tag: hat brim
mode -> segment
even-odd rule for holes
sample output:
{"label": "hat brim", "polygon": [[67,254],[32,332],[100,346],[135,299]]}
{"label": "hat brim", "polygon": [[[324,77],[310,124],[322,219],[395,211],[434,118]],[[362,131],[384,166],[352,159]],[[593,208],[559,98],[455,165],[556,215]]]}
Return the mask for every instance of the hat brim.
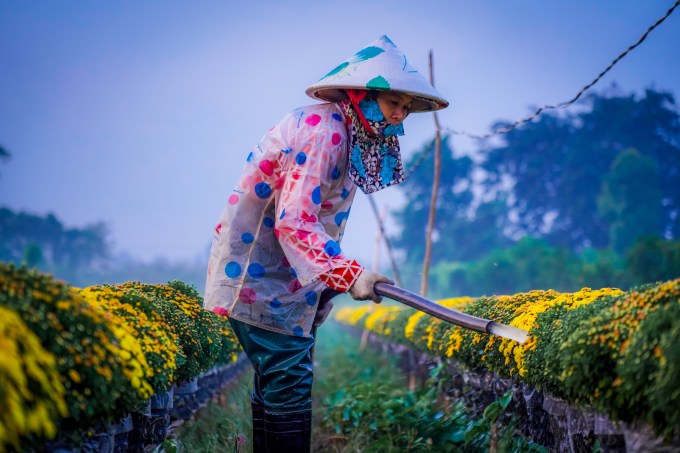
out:
{"label": "hat brim", "polygon": [[[421,94],[402,90],[370,90],[366,89],[366,91],[392,91],[404,93],[413,97],[413,99],[409,113],[430,112],[443,109],[449,106],[448,101],[440,98],[430,97],[426,97]],[[343,85],[329,86],[322,87],[312,86],[306,89],[305,93],[312,98],[324,101],[333,102],[339,102],[348,99],[345,89],[357,89],[356,86]]]}

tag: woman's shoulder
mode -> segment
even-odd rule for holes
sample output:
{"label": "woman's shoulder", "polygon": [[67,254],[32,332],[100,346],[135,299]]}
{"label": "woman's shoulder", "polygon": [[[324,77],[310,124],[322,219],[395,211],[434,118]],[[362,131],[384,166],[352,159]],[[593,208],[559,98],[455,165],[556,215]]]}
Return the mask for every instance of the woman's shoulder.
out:
{"label": "woman's shoulder", "polygon": [[346,134],[345,120],[341,108],[335,103],[324,103],[322,104],[317,104],[300,107],[289,113],[288,119],[294,121],[296,129],[303,129],[307,132],[311,132],[317,129],[321,130],[324,129]]}

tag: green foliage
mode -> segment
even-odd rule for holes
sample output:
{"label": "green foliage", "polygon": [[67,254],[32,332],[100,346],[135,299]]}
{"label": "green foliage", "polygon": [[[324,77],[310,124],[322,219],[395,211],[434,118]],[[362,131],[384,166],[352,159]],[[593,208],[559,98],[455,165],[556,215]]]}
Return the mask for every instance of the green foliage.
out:
{"label": "green foliage", "polygon": [[222,352],[222,326],[218,320],[218,315],[203,309],[197,298],[186,295],[183,291],[187,291],[192,294],[191,287],[175,280],[174,285],[181,289],[181,291],[170,286],[144,284],[137,282],[126,283],[123,287],[136,289],[149,296],[162,311],[167,323],[173,328],[183,354],[186,358],[186,362],[178,368],[176,375],[179,382],[191,379],[206,371],[216,363],[217,358]]}
{"label": "green foliage", "polygon": [[34,268],[43,261],[43,255],[42,250],[39,244],[32,242],[26,246],[24,252],[23,261],[28,268]]}
{"label": "green foliage", "polygon": [[469,294],[483,295],[502,294],[513,294],[538,289],[552,289],[562,292],[572,291],[585,287],[597,288],[614,287],[625,289],[647,282],[670,280],[680,276],[680,241],[667,240],[654,236],[640,236],[623,258],[610,249],[596,250],[588,247],[579,253],[574,253],[565,248],[550,246],[546,240],[526,236],[509,248],[491,250],[488,255],[475,262],[441,262],[431,268],[431,297],[437,298],[454,297]]}
{"label": "green foliage", "polygon": [[680,276],[680,241],[670,241],[654,236],[644,236],[639,239],[627,253],[626,264],[629,273],[633,284],[638,285],[648,282],[663,281],[669,280]]}
{"label": "green foliage", "polygon": [[[680,265],[664,255],[668,267],[661,273],[655,263],[657,250],[641,251],[644,236],[680,240],[680,217],[678,213],[680,178],[680,119],[672,94],[648,89],[640,96],[622,95],[614,91],[588,96],[585,110],[577,114],[556,116],[547,114],[504,135],[502,144],[487,142],[479,151],[480,163],[455,158],[446,140],[442,149],[442,187],[438,198],[430,286],[433,297],[451,297],[456,295],[511,293],[541,288],[545,289],[574,290],[581,287],[628,287],[641,282],[680,277]],[[394,245],[407,253],[402,267],[406,288],[419,288],[431,188],[433,161],[431,153],[409,180],[397,187],[402,189],[408,204],[394,215],[402,230]],[[628,267],[627,253],[636,245],[635,268]],[[405,165],[412,165],[422,152],[432,147],[431,141]],[[482,181],[475,191],[476,199],[472,199],[473,173],[476,181]]]}
{"label": "green foliage", "polygon": [[680,280],[639,287],[619,297],[605,297],[592,303],[566,312],[555,324],[555,313],[545,313],[538,316],[537,323],[540,327],[531,333],[543,344],[527,356],[528,381],[544,386],[553,393],[572,401],[591,405],[619,420],[631,422],[637,419],[645,420],[660,434],[671,436],[680,432],[680,410],[677,402],[680,398],[680,299]]}
{"label": "green foliage", "polygon": [[641,155],[637,150],[631,148],[618,155],[612,164],[609,172],[604,178],[601,192],[597,200],[600,217],[609,223],[609,234],[611,247],[618,252],[622,253],[631,246],[638,237],[645,235],[658,235],[662,233],[660,212],[662,205],[662,192],[660,188],[660,181],[656,161],[650,157]]}
{"label": "green foliage", "polygon": [[[505,192],[503,180],[511,179],[513,183],[507,211],[513,211],[517,217],[516,222],[503,218],[503,226],[514,232],[512,236],[525,234],[545,236],[553,246],[563,246],[575,250],[583,246],[603,248],[612,244],[610,236],[610,219],[601,217],[596,197],[608,183],[612,203],[618,206],[620,227],[630,231],[648,231],[650,222],[657,227],[653,234],[660,235],[667,230],[675,238],[680,237],[680,220],[676,214],[680,181],[680,150],[677,143],[680,133],[680,117],[674,107],[675,99],[670,93],[647,89],[642,97],[616,95],[606,96],[594,94],[587,99],[590,109],[574,115],[562,116],[545,115],[504,135],[505,145],[498,147],[489,147],[483,150],[486,159],[482,166],[490,175],[485,183],[488,190]],[[655,219],[637,218],[644,226],[639,228],[628,214],[637,210],[658,210],[659,214]],[[658,175],[654,180],[634,181],[629,178],[654,175],[654,165]],[[637,184],[650,184],[637,195],[630,190]],[[640,155],[620,158],[630,148],[636,149]],[[630,167],[632,161],[645,162],[641,168]],[[650,200],[655,200],[655,206],[640,206]],[[625,238],[630,233],[620,232]],[[552,214],[549,222],[545,216]]]}
{"label": "green foliage", "polygon": [[37,244],[41,249],[44,257],[50,257],[46,264],[57,266],[67,266],[71,268],[78,268],[90,266],[99,261],[105,260],[108,256],[109,250],[109,245],[106,238],[107,234],[106,226],[102,223],[93,224],[82,229],[66,229],[63,225],[52,213],[43,217],[22,212],[17,213],[7,208],[0,208],[0,261],[11,261],[17,263],[21,261],[29,244]]}
{"label": "green foliage", "polygon": [[[433,250],[433,262],[444,259],[471,260],[480,257],[488,248],[507,245],[511,242],[502,236],[496,225],[496,217],[506,211],[502,200],[484,204],[478,208],[476,217],[472,220],[468,219],[467,215],[473,201],[472,180],[473,161],[468,157],[455,158],[448,137],[442,139],[440,186],[436,211],[435,228],[439,239]],[[403,183],[396,187],[401,190],[407,201],[404,208],[394,213],[396,221],[403,228],[400,237],[396,239],[395,246],[404,249],[407,254],[407,261],[420,263],[424,254],[425,240],[425,229],[428,222],[434,164],[434,141],[430,141],[405,164],[406,169],[415,164],[425,152],[427,156],[415,172]]]}
{"label": "green foliage", "polygon": [[580,266],[579,259],[564,248],[551,247],[546,240],[532,238],[528,236],[516,242],[513,246],[506,249],[495,249],[478,261],[467,263],[453,263],[443,262],[434,267],[432,271],[440,297],[450,297],[474,294],[514,294],[518,292],[539,288],[566,290],[573,288],[572,276]]}
{"label": "green foliage", "polygon": [[248,370],[241,375],[237,380],[223,389],[219,398],[220,404],[209,402],[207,406],[197,412],[192,420],[185,422],[181,429],[179,436],[182,441],[183,451],[194,453],[231,452],[236,450],[237,436],[244,435],[250,442],[246,447],[248,451],[252,451],[252,422],[251,413],[252,371]]}
{"label": "green foliage", "polygon": [[[666,282],[641,285],[625,293],[613,288],[594,290],[586,288],[574,293],[538,290],[507,296],[482,297],[455,308],[467,314],[527,330],[530,338],[522,344],[494,335],[480,333],[444,323],[427,315],[419,316],[408,310],[376,312],[382,317],[380,322],[364,321],[377,333],[392,341],[406,344],[444,359],[449,357],[468,369],[487,369],[504,378],[511,378],[546,391],[573,404],[589,405],[614,419],[630,423],[645,421],[659,434],[670,438],[680,433],[680,356],[680,278]],[[365,308],[360,306],[339,311],[335,318],[347,323]],[[491,406],[487,415],[492,420],[496,406]],[[411,315],[404,328],[404,317]]]}
{"label": "green foliage", "polygon": [[[322,428],[335,431],[338,436],[354,439],[360,438],[366,446],[360,451],[373,452],[409,452],[413,451],[472,452],[488,452],[492,441],[491,429],[512,399],[512,391],[508,391],[504,396],[486,407],[483,417],[474,417],[469,414],[461,400],[452,403],[444,400],[441,385],[448,376],[440,376],[441,367],[432,371],[432,377],[423,389],[415,391],[406,390],[404,381],[393,378],[386,381],[373,380],[360,382],[338,390],[324,399],[325,410]],[[532,446],[521,438],[513,437],[514,421],[503,425],[497,424],[496,443],[500,452],[523,452],[532,450]]]}

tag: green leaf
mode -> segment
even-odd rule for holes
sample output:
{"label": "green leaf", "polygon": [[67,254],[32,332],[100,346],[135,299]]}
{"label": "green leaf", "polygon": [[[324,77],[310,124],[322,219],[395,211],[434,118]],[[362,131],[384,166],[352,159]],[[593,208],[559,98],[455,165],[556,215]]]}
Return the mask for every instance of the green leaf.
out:
{"label": "green leaf", "polygon": [[592,453],[599,453],[601,450],[601,444],[599,439],[597,439],[594,444],[593,446]]}
{"label": "green leaf", "polygon": [[480,420],[472,425],[472,426],[465,434],[465,444],[466,446],[481,434],[486,433],[486,428],[485,423],[479,423],[484,421]]}
{"label": "green leaf", "polygon": [[379,439],[379,440],[369,447],[366,451],[368,453],[375,451],[385,451],[388,446],[390,441],[388,436],[384,436]]}
{"label": "green leaf", "polygon": [[383,403],[382,407],[385,409],[394,409],[403,407],[403,402],[398,400],[391,400],[384,403]]}
{"label": "green leaf", "polygon": [[498,416],[502,411],[501,407],[499,403],[500,402],[492,402],[485,410],[484,415],[484,419],[489,420],[490,420],[492,424],[493,424]]}
{"label": "green leaf", "polygon": [[499,398],[499,402],[502,408],[505,409],[508,405],[512,399],[513,393],[512,389],[510,389],[501,397]]}

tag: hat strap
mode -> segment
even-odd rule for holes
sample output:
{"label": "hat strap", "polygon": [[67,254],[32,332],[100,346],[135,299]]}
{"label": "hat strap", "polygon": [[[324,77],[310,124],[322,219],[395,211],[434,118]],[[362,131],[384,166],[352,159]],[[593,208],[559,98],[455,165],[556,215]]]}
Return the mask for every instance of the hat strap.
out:
{"label": "hat strap", "polygon": [[356,111],[360,121],[366,130],[369,135],[376,137],[374,132],[368,123],[363,113],[359,107],[358,108],[358,103],[366,97],[367,93],[365,90],[346,89],[348,96],[352,102],[355,110]]}

